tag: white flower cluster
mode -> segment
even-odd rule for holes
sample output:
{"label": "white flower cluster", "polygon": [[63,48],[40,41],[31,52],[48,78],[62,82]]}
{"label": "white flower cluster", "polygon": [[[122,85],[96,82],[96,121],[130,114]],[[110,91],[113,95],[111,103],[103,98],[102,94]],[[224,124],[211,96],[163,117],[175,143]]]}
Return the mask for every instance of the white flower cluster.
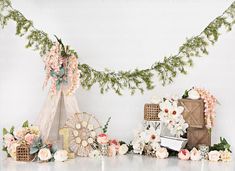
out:
{"label": "white flower cluster", "polygon": [[185,109],[181,106],[178,106],[178,100],[176,99],[165,99],[158,105],[160,105],[161,113],[160,111],[159,115],[161,122],[165,123],[170,132],[173,136],[175,136],[179,137],[185,133],[187,128],[188,128],[188,124],[185,121],[182,115],[182,113],[184,110]]}
{"label": "white flower cluster", "polygon": [[133,147],[133,152],[137,154],[142,154],[151,155],[160,158],[166,158],[168,157],[168,153],[166,149],[160,147],[160,135],[159,135],[157,130],[156,130],[152,127],[148,128],[150,129],[143,129],[137,132],[131,144]]}

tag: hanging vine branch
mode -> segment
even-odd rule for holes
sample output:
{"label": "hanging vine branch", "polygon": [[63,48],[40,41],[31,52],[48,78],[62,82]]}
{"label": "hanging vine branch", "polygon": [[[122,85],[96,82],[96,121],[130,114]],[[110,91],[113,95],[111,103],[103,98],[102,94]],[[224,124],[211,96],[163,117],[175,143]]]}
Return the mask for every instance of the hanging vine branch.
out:
{"label": "hanging vine branch", "polygon": [[[124,89],[129,89],[132,95],[138,90],[142,93],[144,92],[144,85],[149,90],[154,88],[153,78],[155,73],[158,75],[162,85],[170,84],[178,74],[187,74],[187,67],[193,66],[193,58],[209,54],[207,49],[209,45],[213,45],[217,42],[222,30],[231,31],[232,27],[235,23],[235,0],[223,13],[223,14],[214,19],[200,34],[189,39],[180,47],[178,53],[175,55],[165,57],[162,61],[154,63],[151,67],[143,70],[136,69],[132,71],[122,71],[116,72],[108,70],[98,71],[86,64],[79,64],[78,67],[81,71],[81,77],[80,79],[82,87],[89,90],[95,83],[98,83],[101,93],[107,92],[111,89],[120,95]],[[35,28],[32,21],[28,20],[21,12],[13,8],[10,0],[0,0],[0,23],[3,28],[7,25],[9,21],[14,21],[16,24],[16,35],[22,37],[26,37],[27,41],[26,48],[31,48],[40,52],[41,57],[53,46],[53,41],[49,38],[48,34]],[[74,54],[78,56],[75,50],[69,49],[70,54]]]}

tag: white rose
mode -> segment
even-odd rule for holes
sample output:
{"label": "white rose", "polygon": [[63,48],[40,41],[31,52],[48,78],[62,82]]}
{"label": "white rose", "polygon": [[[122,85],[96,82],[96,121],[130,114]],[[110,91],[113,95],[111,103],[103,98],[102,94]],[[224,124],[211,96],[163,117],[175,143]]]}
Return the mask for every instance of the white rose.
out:
{"label": "white rose", "polygon": [[40,160],[45,161],[46,161],[52,158],[52,156],[50,150],[47,148],[43,148],[39,150],[38,156]]}
{"label": "white rose", "polygon": [[166,148],[158,148],[160,149],[156,151],[156,157],[159,159],[164,159],[168,157],[169,155],[169,154]]}
{"label": "white rose", "polygon": [[127,153],[128,151],[128,146],[126,144],[122,144],[119,148],[119,152],[118,150],[119,154],[123,155]]}
{"label": "white rose", "polygon": [[65,150],[60,150],[56,151],[56,153],[54,155],[55,162],[56,161],[61,161],[62,162],[67,160],[68,158],[68,152]]}
{"label": "white rose", "polygon": [[210,151],[208,154],[209,160],[212,161],[216,161],[214,162],[219,161],[220,157],[220,155],[221,155],[219,151]]}
{"label": "white rose", "polygon": [[194,99],[199,99],[200,97],[199,93],[194,89],[193,89],[189,91],[188,94],[188,98],[192,99],[196,100]]}

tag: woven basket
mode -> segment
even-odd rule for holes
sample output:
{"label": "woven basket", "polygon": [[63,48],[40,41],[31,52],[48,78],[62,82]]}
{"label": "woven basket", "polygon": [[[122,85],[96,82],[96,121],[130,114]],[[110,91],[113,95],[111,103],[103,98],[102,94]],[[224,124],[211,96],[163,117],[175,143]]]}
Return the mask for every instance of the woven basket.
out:
{"label": "woven basket", "polygon": [[144,107],[144,120],[149,121],[158,121],[161,119],[158,117],[158,113],[159,114],[161,110],[160,109],[159,104],[145,104]]}
{"label": "woven basket", "polygon": [[34,157],[34,155],[30,155],[30,147],[27,145],[23,144],[19,146],[16,148],[16,161],[32,161]]}

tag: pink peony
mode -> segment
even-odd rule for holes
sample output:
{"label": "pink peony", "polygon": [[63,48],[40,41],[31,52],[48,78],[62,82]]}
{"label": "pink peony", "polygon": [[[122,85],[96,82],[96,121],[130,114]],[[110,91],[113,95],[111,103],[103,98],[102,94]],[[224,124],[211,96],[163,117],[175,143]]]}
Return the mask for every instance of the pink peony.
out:
{"label": "pink peony", "polygon": [[31,134],[29,133],[25,135],[25,140],[29,146],[30,145],[34,142],[33,141],[38,137],[34,134]]}
{"label": "pink peony", "polygon": [[115,149],[118,151],[120,147],[120,143],[115,139],[112,140],[111,141],[110,139],[109,144],[115,146]]}
{"label": "pink peony", "polygon": [[114,145],[112,145],[108,147],[108,155],[109,157],[113,157],[116,156],[117,153],[116,148]]}
{"label": "pink peony", "polygon": [[179,151],[181,152],[178,153],[178,158],[180,158],[182,160],[189,160],[190,156],[190,153],[187,149],[183,149]]}
{"label": "pink peony", "polygon": [[97,142],[100,144],[105,144],[109,142],[109,140],[107,135],[103,133],[99,134],[97,138]]}

